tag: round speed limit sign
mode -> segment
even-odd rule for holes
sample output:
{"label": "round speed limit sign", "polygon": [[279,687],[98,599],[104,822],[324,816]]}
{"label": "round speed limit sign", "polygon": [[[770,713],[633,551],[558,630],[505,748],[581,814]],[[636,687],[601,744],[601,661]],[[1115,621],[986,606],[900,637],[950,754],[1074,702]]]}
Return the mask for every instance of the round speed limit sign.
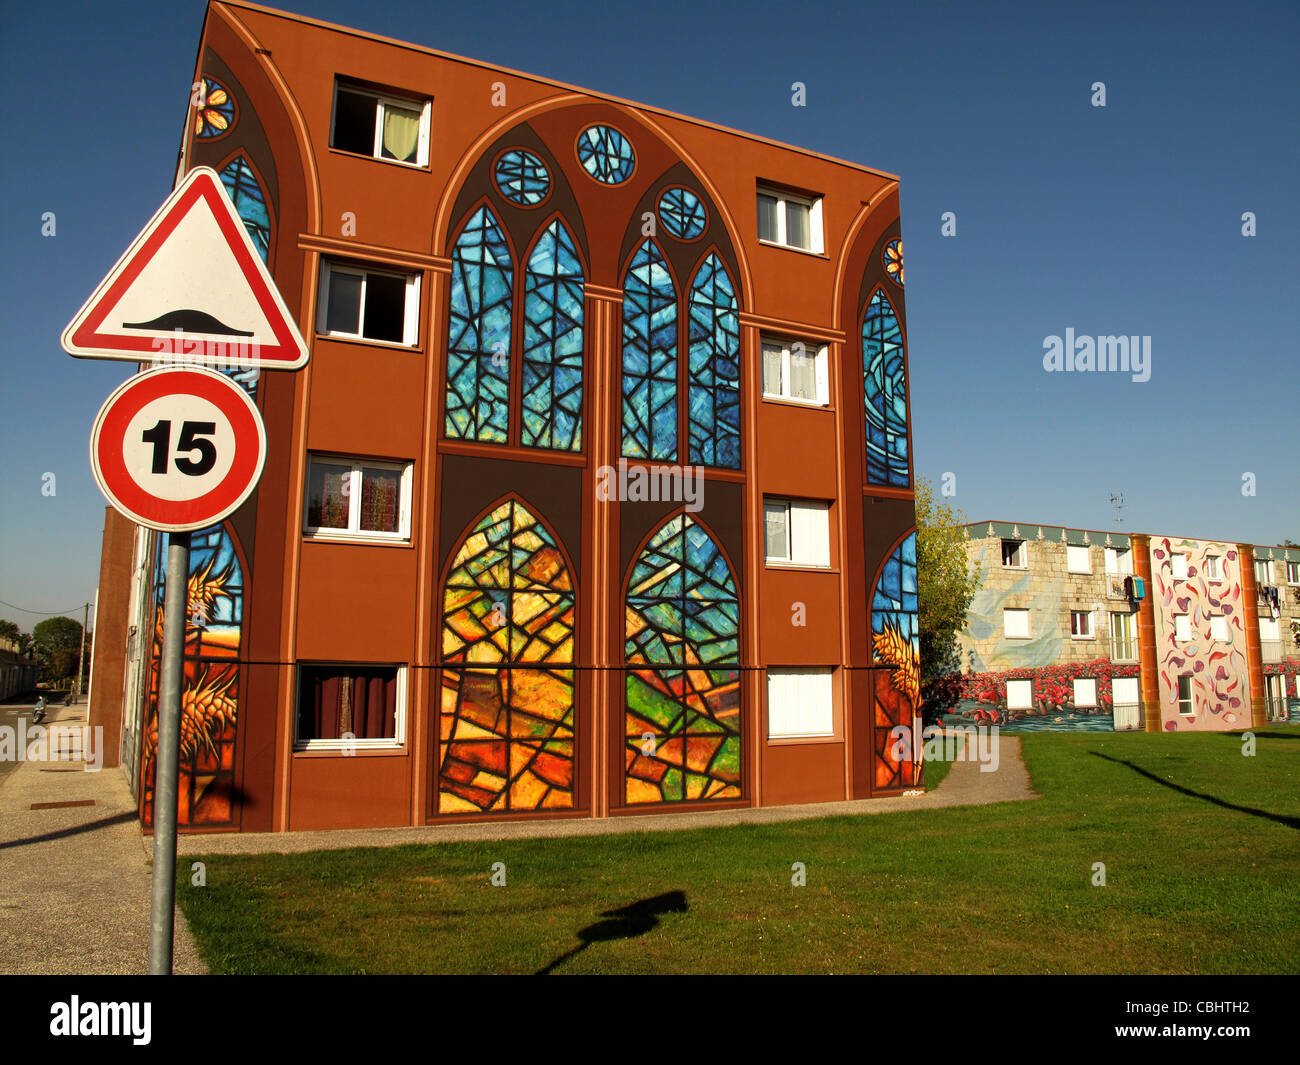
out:
{"label": "round speed limit sign", "polygon": [[181,532],[203,528],[228,516],[243,503],[257,483],[265,462],[265,434],[260,414],[247,393],[224,375],[203,368],[166,366],[131,377],[108,398],[96,418],[90,440],[90,461],[98,485],[115,508],[134,522],[160,531]]}

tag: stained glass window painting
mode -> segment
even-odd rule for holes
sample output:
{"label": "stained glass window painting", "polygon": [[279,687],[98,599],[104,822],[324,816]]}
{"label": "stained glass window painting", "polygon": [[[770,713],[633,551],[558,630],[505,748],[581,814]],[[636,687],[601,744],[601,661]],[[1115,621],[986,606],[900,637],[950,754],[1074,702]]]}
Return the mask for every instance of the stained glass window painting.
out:
{"label": "stained glass window painting", "polygon": [[881,289],[877,289],[869,302],[862,326],[862,341],[867,442],[867,478],[869,483],[905,487],[910,483],[908,452],[908,408],[903,338],[900,326],[892,305]]}
{"label": "stained glass window painting", "polygon": [[583,359],[584,275],[573,241],[564,225],[557,218],[541,233],[528,258],[525,275],[521,442],[523,446],[577,451],[581,449],[583,390]]}
{"label": "stained glass window painting", "polygon": [[550,190],[550,177],[545,165],[536,155],[521,149],[513,149],[503,154],[497,162],[495,169],[495,178],[498,189],[505,198],[520,206],[533,207],[545,200]]}
{"label": "stained glass window painting", "polygon": [[202,81],[202,102],[196,109],[194,132],[199,139],[213,139],[221,136],[228,132],[235,122],[235,103],[230,93],[221,83],[210,77],[204,77]]}
{"label": "stained glass window painting", "polygon": [[513,279],[511,255],[495,215],[484,205],[475,212],[454,244],[452,259],[445,428],[448,437],[498,443],[506,443],[509,423],[509,388]]}
{"label": "stained glass window painting", "polygon": [[270,219],[264,193],[246,157],[241,154],[221,170],[220,177],[228,194],[247,230],[254,245],[264,262],[268,261],[270,238]]}
{"label": "stained glass window painting", "polygon": [[920,780],[920,755],[915,747],[911,757],[898,757],[893,730],[898,726],[912,727],[919,708],[919,610],[916,535],[914,531],[903,539],[884,564],[872,596],[871,613],[873,649],[876,663],[887,668],[888,672],[875,678],[875,756],[874,781],[877,788],[907,787]]}
{"label": "stained glass window painting", "polygon": [[625,602],[626,644],[625,802],[632,804],[739,798],[741,794],[741,738],[739,647],[739,604],[731,568],[709,532],[685,513],[670,518],[653,536],[633,564]]}
{"label": "stained glass window painting", "polygon": [[653,240],[646,240],[636,251],[623,283],[623,358],[622,397],[623,455],[630,458],[645,458],[673,462],[677,460],[678,303],[677,290],[661,250]]}
{"label": "stained glass window painting", "polygon": [[454,557],[444,591],[442,618],[442,681],[439,741],[439,812],[446,813],[573,808],[574,800],[575,697],[574,684],[575,593],[564,557],[550,532],[522,502],[512,499],[496,507],[468,532]]}
{"label": "stained glass window painting", "polygon": [[736,469],[740,467],[740,376],[738,308],[734,288],[725,268],[716,254],[710,254],[700,266],[691,288],[689,304],[689,371],[688,394],[689,426],[689,462],[708,466]]}
{"label": "stained glass window painting", "polygon": [[660,197],[658,203],[659,217],[664,227],[673,236],[683,240],[694,240],[703,234],[707,226],[707,211],[699,197],[689,190],[681,187],[667,189]]}
{"label": "stained glass window painting", "polygon": [[594,125],[584,130],[578,137],[577,152],[580,163],[591,177],[604,184],[615,185],[622,183],[630,178],[635,168],[635,155],[629,140],[615,128],[603,125]]}
{"label": "stained glass window painting", "polygon": [[894,239],[885,246],[883,254],[884,265],[888,276],[901,287],[904,283],[903,247],[901,239]]}

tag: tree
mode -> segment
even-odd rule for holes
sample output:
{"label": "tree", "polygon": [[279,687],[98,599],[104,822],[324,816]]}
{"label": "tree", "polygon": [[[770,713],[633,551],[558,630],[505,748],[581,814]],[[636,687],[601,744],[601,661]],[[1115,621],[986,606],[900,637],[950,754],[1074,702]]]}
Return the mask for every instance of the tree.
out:
{"label": "tree", "polygon": [[68,617],[53,617],[38,623],[33,630],[33,637],[35,657],[40,668],[41,678],[48,682],[55,683],[76,675],[81,646],[82,630],[81,624]]}
{"label": "tree", "polygon": [[22,631],[18,625],[11,621],[0,619],[0,638],[12,641],[16,652],[23,657],[31,658],[33,641],[31,635]]}
{"label": "tree", "polygon": [[917,561],[918,568],[920,665],[923,684],[922,701],[926,708],[926,719],[933,719],[933,713],[956,700],[954,677],[961,671],[956,634],[965,627],[967,612],[980,585],[980,579],[969,563],[962,526],[964,516],[934,494],[933,485],[921,478],[916,485]]}

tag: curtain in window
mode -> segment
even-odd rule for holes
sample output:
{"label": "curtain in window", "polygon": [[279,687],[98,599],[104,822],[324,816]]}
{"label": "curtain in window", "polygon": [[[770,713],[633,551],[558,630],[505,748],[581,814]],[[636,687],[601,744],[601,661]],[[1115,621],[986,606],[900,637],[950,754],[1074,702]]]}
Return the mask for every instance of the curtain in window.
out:
{"label": "curtain in window", "polygon": [[634,562],[625,603],[626,643],[625,801],[630,804],[741,797],[740,753],[742,748],[739,658],[739,605],[733,576],[726,560],[710,533],[685,513],[665,521]]}
{"label": "curtain in window", "polygon": [[457,240],[452,253],[452,264],[445,430],[448,437],[505,444],[508,435],[513,271],[510,253],[494,213],[484,205],[475,212]]}
{"label": "curtain in window", "polygon": [[564,225],[556,218],[540,236],[528,258],[525,275],[524,324],[523,403],[520,438],[523,446],[577,451],[581,449],[583,385],[583,341],[584,277],[573,241]]}
{"label": "curtain in window", "polygon": [[622,395],[623,455],[630,458],[647,458],[671,462],[677,461],[677,434],[678,320],[677,290],[658,244],[648,239],[637,250],[623,282],[623,364]]}
{"label": "curtain in window", "polygon": [[369,669],[362,667],[304,667],[300,678],[299,739],[341,739],[348,731],[357,739],[391,739],[396,737],[396,669],[392,667]]}
{"label": "curtain in window", "polygon": [[385,106],[383,128],[383,154],[404,162],[415,162],[422,116],[420,112],[410,111]]}

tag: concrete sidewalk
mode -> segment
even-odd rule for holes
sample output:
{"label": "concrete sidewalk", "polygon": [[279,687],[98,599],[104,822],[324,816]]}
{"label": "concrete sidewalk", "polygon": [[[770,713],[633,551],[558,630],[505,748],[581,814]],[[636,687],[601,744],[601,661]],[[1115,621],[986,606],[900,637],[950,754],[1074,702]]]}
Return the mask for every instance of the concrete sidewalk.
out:
{"label": "concrete sidewalk", "polygon": [[358,847],[532,838],[577,837],[795,821],[847,815],[867,815],[1026,800],[1040,797],[1031,788],[1029,775],[1021,757],[1018,737],[999,735],[998,770],[984,774],[976,761],[956,761],[938,789],[922,795],[708,812],[622,816],[614,818],[500,822],[394,828],[192,835],[179,837],[179,854],[285,853]]}
{"label": "concrete sidewalk", "polygon": [[[125,777],[118,768],[86,772],[82,761],[23,761],[0,774],[0,974],[143,974],[147,972],[151,879],[151,839],[143,836]],[[179,909],[175,917],[175,970],[178,974],[207,972]],[[84,702],[78,705],[52,707],[43,724],[84,725],[87,708]],[[17,728],[24,718],[29,729],[33,702],[0,706],[0,728]],[[33,804],[74,803],[78,805],[33,809]]]}

